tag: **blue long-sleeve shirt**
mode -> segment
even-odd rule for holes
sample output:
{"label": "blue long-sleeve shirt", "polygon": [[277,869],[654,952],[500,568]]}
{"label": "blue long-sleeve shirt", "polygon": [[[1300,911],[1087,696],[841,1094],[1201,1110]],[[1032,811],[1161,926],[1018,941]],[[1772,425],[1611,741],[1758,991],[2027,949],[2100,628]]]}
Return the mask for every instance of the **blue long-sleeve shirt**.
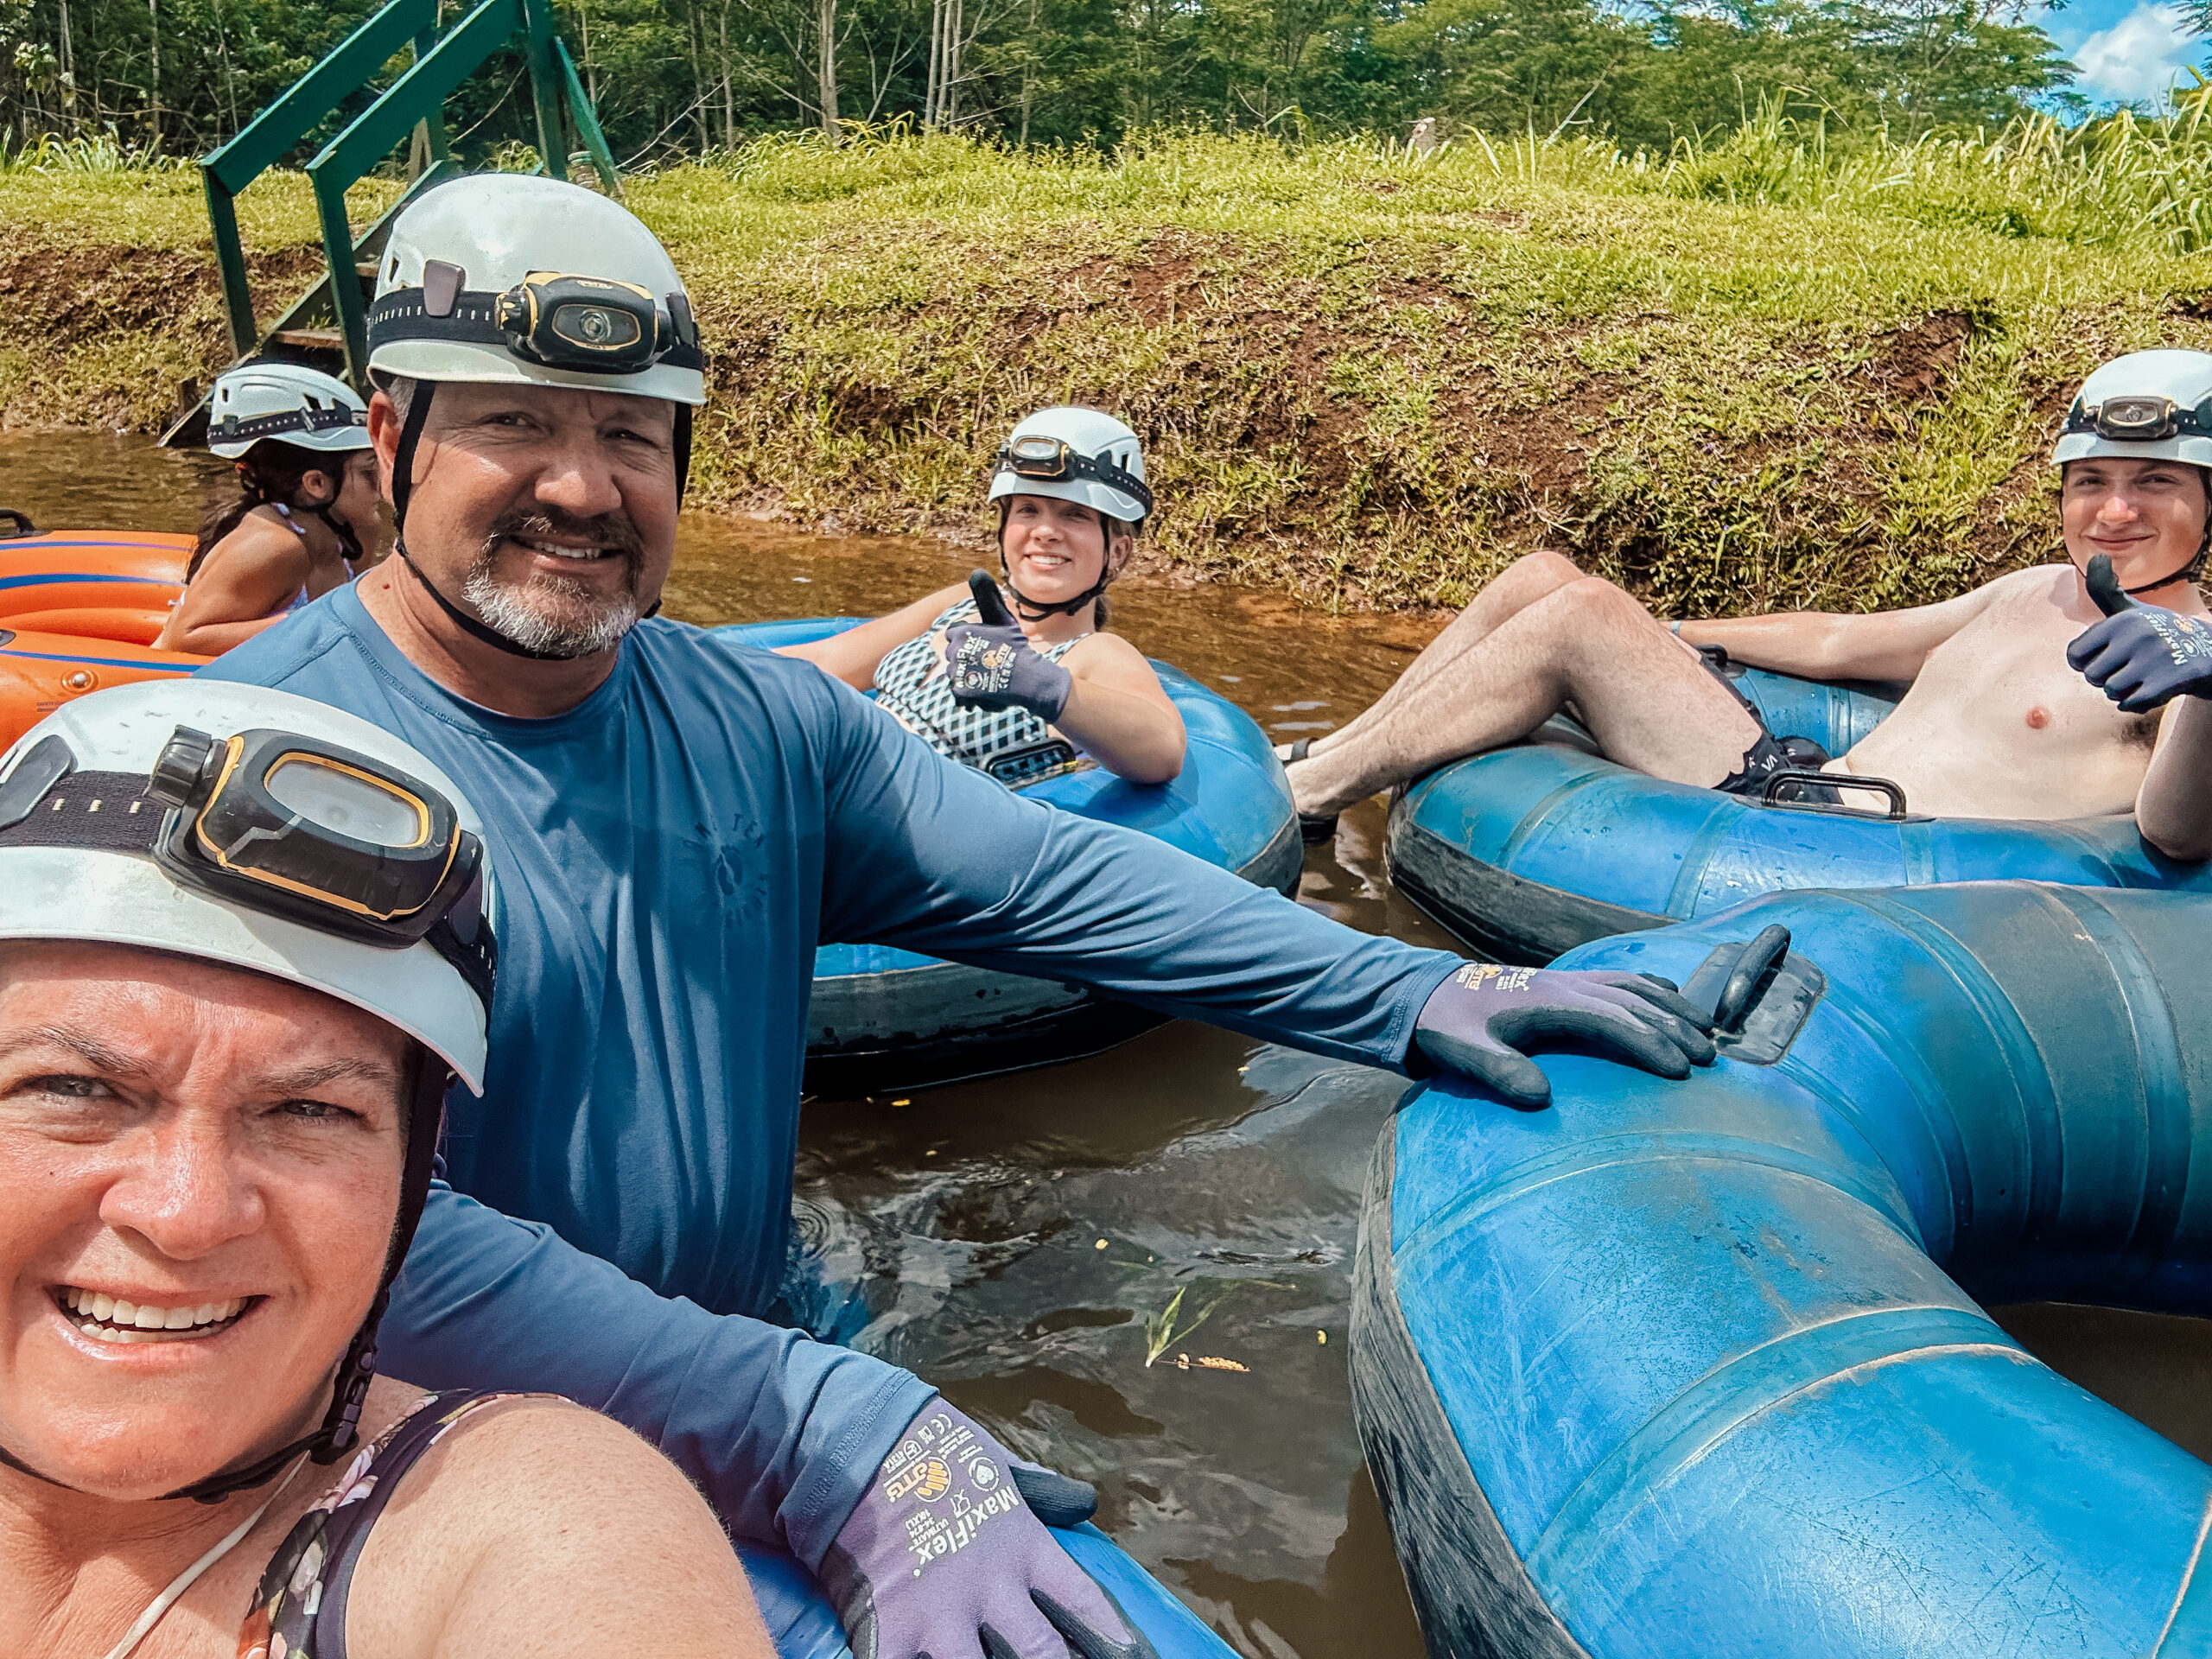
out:
{"label": "blue long-sleeve shirt", "polygon": [[201,671],[289,690],[351,710],[412,743],[459,783],[481,816],[499,893],[501,956],[485,1096],[452,1096],[445,1152],[453,1189],[435,1194],[397,1289],[383,1344],[391,1373],[426,1385],[552,1388],[607,1411],[660,1443],[706,1488],[739,1535],[783,1542],[813,1565],[928,1389],[901,1370],[755,1322],[775,1297],[785,1252],[812,956],[820,941],[876,941],[991,968],[1089,983],[1126,999],[1338,1057],[1402,1068],[1421,1007],[1457,959],[1357,934],[1146,836],[1053,811],[935,755],[861,696],[816,669],[683,624],[652,620],[632,631],[608,680],[574,710],[543,721],[503,715],[449,694],[409,662],[345,588]]}

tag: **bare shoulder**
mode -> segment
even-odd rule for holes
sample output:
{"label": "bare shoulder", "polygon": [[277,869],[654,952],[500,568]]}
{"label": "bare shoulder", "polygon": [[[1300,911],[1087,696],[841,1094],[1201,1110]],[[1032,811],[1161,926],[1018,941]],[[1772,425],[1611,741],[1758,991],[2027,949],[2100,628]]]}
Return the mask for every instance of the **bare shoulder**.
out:
{"label": "bare shoulder", "polygon": [[283,525],[257,516],[249,516],[210,549],[202,566],[201,575],[219,569],[227,576],[238,576],[251,571],[271,569],[306,571],[313,561],[302,538]]}
{"label": "bare shoulder", "polygon": [[1988,602],[2055,604],[2063,606],[2082,594],[2079,574],[2070,563],[2061,562],[2032,566],[1999,576],[1971,591],[1967,597],[1983,599]]}
{"label": "bare shoulder", "polygon": [[[614,1421],[556,1395],[519,1395],[491,1401],[460,1421],[430,1455],[443,1459],[441,1474],[478,1477],[495,1473],[528,1482],[543,1495],[553,1497],[562,1489],[594,1490],[610,1474],[621,1480],[660,1474],[688,1491],[680,1474],[654,1447]],[[479,1486],[472,1501],[481,1504],[488,1497]],[[429,1471],[429,1456],[418,1467]]]}
{"label": "bare shoulder", "polygon": [[1124,637],[1107,632],[1095,632],[1079,640],[1065,659],[1071,671],[1094,673],[1103,671],[1119,675],[1141,671],[1156,680],[1157,675],[1143,652]]}
{"label": "bare shoulder", "polygon": [[772,1649],[734,1554],[708,1505],[658,1450],[606,1417],[560,1400],[528,1396],[486,1406],[456,1422],[410,1472],[369,1537],[349,1610],[347,1643],[357,1651],[439,1659],[446,1655],[514,1649],[548,1656],[598,1655],[639,1643],[647,1630],[657,1656],[768,1655]]}
{"label": "bare shoulder", "polygon": [[304,543],[299,533],[289,525],[257,512],[247,514],[217,546],[222,548],[250,549],[257,551],[296,551],[305,556]]}

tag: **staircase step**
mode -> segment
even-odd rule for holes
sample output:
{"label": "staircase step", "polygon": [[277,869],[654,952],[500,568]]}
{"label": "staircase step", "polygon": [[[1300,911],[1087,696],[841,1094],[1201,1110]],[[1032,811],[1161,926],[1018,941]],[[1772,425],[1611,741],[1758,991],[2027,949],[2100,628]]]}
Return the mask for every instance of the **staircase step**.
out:
{"label": "staircase step", "polygon": [[277,330],[269,337],[274,343],[301,349],[315,349],[336,352],[343,350],[343,335],[335,328],[292,328]]}

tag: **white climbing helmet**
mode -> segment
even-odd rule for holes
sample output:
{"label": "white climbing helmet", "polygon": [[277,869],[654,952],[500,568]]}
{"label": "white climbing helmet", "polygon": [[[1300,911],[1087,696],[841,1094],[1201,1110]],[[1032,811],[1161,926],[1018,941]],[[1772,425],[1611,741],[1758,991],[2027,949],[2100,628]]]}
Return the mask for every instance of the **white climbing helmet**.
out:
{"label": "white climbing helmet", "polygon": [[2094,456],[2167,460],[2212,467],[2212,353],[2173,349],[2131,353],[2103,365],[2088,376],[2071,407],[2051,458],[2056,465]]}
{"label": "white climbing helmet", "polygon": [[433,188],[400,215],[381,261],[367,323],[371,373],[435,382],[503,383],[614,391],[694,406],[706,401],[699,339],[684,286],[664,248],[637,218],[616,202],[576,185],[527,175],[469,175]]}
{"label": "white climbing helmet", "polygon": [[240,460],[262,439],[274,439],[309,450],[334,454],[369,448],[366,406],[350,387],[330,375],[301,365],[273,360],[247,364],[225,372],[217,380],[211,397],[208,447],[219,457]]}
{"label": "white climbing helmet", "polygon": [[1015,494],[1034,495],[1081,503],[1104,515],[1133,524],[1141,524],[1152,510],[1153,498],[1146,483],[1141,447],[1135,433],[1121,420],[1096,410],[1060,405],[1036,412],[1017,425],[996,456],[988,499],[994,502]]}
{"label": "white climbing helmet", "polygon": [[478,1094],[483,1090],[497,918],[493,881],[477,814],[442,772],[411,747],[355,715],[279,690],[211,679],[180,678],[122,686],[73,701],[40,721],[0,758],[0,939],[90,940],[146,947],[253,970],[320,990],[380,1017],[435,1051]]}

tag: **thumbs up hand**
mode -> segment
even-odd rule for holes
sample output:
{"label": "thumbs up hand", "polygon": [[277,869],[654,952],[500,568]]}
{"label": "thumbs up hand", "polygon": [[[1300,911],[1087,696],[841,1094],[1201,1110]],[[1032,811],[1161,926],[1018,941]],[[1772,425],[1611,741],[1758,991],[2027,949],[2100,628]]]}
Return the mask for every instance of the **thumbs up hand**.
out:
{"label": "thumbs up hand", "polygon": [[2202,620],[2143,603],[2123,592],[2107,556],[2100,554],[2090,559],[2084,586],[2105,616],[2071,641],[2067,650],[2068,663],[2127,714],[2154,710],[2179,695],[2212,697],[2212,626]]}
{"label": "thumbs up hand", "polygon": [[1065,668],[1033,650],[1025,633],[1007,609],[996,584],[984,570],[976,569],[969,579],[979,613],[979,622],[956,624],[946,632],[948,671],[955,700],[963,705],[996,710],[1020,707],[1049,723],[1058,720],[1072,691],[1072,678]]}

